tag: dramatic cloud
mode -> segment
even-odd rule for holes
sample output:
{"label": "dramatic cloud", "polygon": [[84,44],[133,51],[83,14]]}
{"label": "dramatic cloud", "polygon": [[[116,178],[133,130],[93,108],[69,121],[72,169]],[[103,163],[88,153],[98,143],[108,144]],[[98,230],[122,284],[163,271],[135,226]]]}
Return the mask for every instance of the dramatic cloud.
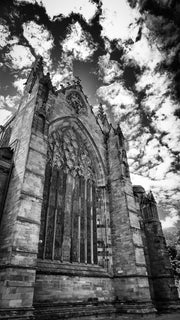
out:
{"label": "dramatic cloud", "polygon": [[[164,227],[170,226],[176,223],[180,214],[178,207],[180,194],[179,186],[180,182],[179,174],[180,166],[179,150],[180,146],[180,109],[179,105],[180,89],[180,13],[178,7],[178,0],[171,1],[163,0],[115,0],[111,1],[107,0],[100,1],[90,0],[68,0],[64,2],[49,0],[38,0],[14,1],[8,0],[0,12],[0,47],[1,51],[0,62],[0,125],[4,122],[6,118],[16,110],[30,67],[35,58],[38,54],[42,55],[45,63],[45,72],[50,72],[53,85],[59,89],[62,82],[66,82],[72,78],[74,68],[79,76],[86,81],[82,82],[85,93],[95,94],[94,101],[94,110],[96,110],[98,101],[102,103],[112,123],[119,122],[128,143],[128,155],[132,180],[133,184],[141,184],[147,191],[152,189],[158,202],[160,214]],[[93,78],[93,84],[89,82]]]}
{"label": "dramatic cloud", "polygon": [[92,57],[96,47],[93,42],[92,38],[89,34],[84,32],[78,22],[74,23],[76,24],[70,26],[69,31],[66,38],[62,43],[62,46],[63,52],[66,52],[72,55],[72,58],[77,59],[75,60],[85,61]]}
{"label": "dramatic cloud", "polygon": [[9,36],[10,34],[8,26],[7,26],[3,24],[1,24],[3,22],[0,22],[0,46],[1,50],[3,47],[7,45]]}
{"label": "dramatic cloud", "polygon": [[49,65],[50,63],[50,52],[53,46],[53,40],[52,36],[49,31],[46,30],[43,26],[39,26],[39,25],[32,21],[31,22],[25,23],[23,25],[23,32],[24,36],[27,40],[29,44],[33,47],[37,55],[39,55],[43,56],[44,61],[46,65]]}
{"label": "dramatic cloud", "polygon": [[119,39],[123,42],[128,39],[136,37],[136,36],[138,32],[137,21],[140,17],[140,13],[135,9],[133,10],[125,0],[117,1],[119,0],[111,1],[107,0],[103,0],[102,5],[102,13],[100,22],[103,28],[102,32],[102,36],[109,38],[111,40],[115,39]]}
{"label": "dramatic cloud", "polygon": [[30,52],[29,48],[26,47],[21,45],[13,45],[10,49],[10,53],[9,51],[6,55],[6,64],[7,64],[14,69],[20,69],[24,68],[29,67],[31,66],[33,61],[34,61],[33,57]]}
{"label": "dramatic cloud", "polygon": [[110,85],[101,87],[100,87],[97,92],[98,96],[104,100],[110,105],[113,106],[113,105],[118,106],[123,105],[127,107],[123,107],[124,112],[126,113],[131,110],[133,110],[131,108],[134,102],[134,97],[132,93],[123,87],[121,83],[117,82],[115,82]]}
{"label": "dramatic cloud", "polygon": [[52,20],[54,16],[59,16],[57,15],[62,14],[65,16],[70,15],[68,14],[75,13],[80,14],[85,18],[87,22],[89,22],[95,14],[96,10],[96,5],[91,2],[87,0],[68,0],[61,2],[58,0],[48,1],[50,0],[37,0],[37,1],[40,5],[41,3],[45,6],[47,13],[50,17]]}
{"label": "dramatic cloud", "polygon": [[113,82],[116,78],[120,78],[123,73],[123,72],[120,67],[120,66],[117,61],[111,60],[110,59],[110,55],[108,52],[107,54],[99,57],[99,63],[98,61],[99,71],[99,76],[103,81],[105,83],[109,83]]}
{"label": "dramatic cloud", "polygon": [[51,71],[52,82],[54,86],[58,89],[60,89],[60,85],[65,82],[69,80],[73,77],[73,66],[72,57],[65,53],[63,53],[62,58],[62,59],[59,63],[56,69]]}

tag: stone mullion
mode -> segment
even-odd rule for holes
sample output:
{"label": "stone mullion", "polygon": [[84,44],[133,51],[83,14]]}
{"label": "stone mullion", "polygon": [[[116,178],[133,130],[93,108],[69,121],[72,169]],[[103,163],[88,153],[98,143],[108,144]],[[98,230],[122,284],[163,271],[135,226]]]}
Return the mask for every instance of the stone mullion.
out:
{"label": "stone mullion", "polygon": [[56,177],[55,192],[55,197],[54,210],[54,214],[53,229],[53,235],[52,250],[52,260],[54,260],[55,244],[56,227],[57,217],[57,192],[58,184],[59,176],[59,172],[57,168],[56,169]]}
{"label": "stone mullion", "polygon": [[71,261],[73,262],[77,262],[78,260],[77,253],[78,255],[78,214],[79,196],[79,176],[76,176],[75,181],[75,185],[73,193],[72,210],[72,234],[71,251]]}
{"label": "stone mullion", "polygon": [[106,190],[104,187],[103,192],[103,196],[104,212],[104,232],[105,248],[105,264],[108,269],[108,261],[106,260],[108,259],[107,255],[108,257],[107,252],[107,241],[108,243],[107,234],[107,210],[106,195]]}
{"label": "stone mullion", "polygon": [[84,242],[85,258],[85,263],[87,263],[87,181],[85,178],[85,196],[84,211]]}
{"label": "stone mullion", "polygon": [[91,198],[91,189],[90,182],[88,179],[87,184],[87,263],[91,263],[91,204],[90,200],[91,202],[90,196]]}
{"label": "stone mullion", "polygon": [[93,204],[92,203],[93,207],[93,255],[94,255],[93,259],[95,264],[97,264],[97,229],[96,212],[96,191],[95,193],[96,188],[95,184],[93,181],[92,190],[92,196],[93,200],[92,198]]}
{"label": "stone mullion", "polygon": [[71,216],[70,234],[70,262],[74,261],[73,260],[73,252],[72,254],[73,247],[72,249],[73,243],[73,226],[74,228],[73,224],[74,220],[73,213],[73,204],[74,200],[75,186],[75,180],[73,176],[72,185],[72,193],[71,208],[70,216]]}
{"label": "stone mullion", "polygon": [[105,268],[106,265],[106,248],[107,242],[106,225],[106,210],[105,193],[105,189],[103,186],[101,194],[102,200],[102,205],[101,209],[102,215],[102,231],[103,247],[103,262]]}
{"label": "stone mullion", "polygon": [[49,203],[47,217],[47,229],[45,247],[45,258],[48,259],[52,259],[53,255],[53,248],[54,230],[55,216],[55,212],[56,208],[55,207],[56,197],[56,193],[57,175],[57,169],[54,167],[52,171],[52,177],[50,191],[49,199]]}
{"label": "stone mullion", "polygon": [[45,257],[45,247],[47,228],[48,209],[49,197],[50,189],[52,173],[52,168],[49,162],[46,164],[45,179],[44,190],[43,197],[43,201],[41,215],[41,223],[39,240],[38,257],[44,259]]}
{"label": "stone mullion", "polygon": [[80,229],[81,233],[80,242],[80,262],[84,263],[85,261],[85,237],[84,239],[85,233],[85,182],[84,177],[81,177],[81,224]]}
{"label": "stone mullion", "polygon": [[73,177],[69,174],[68,173],[66,180],[66,188],[65,201],[65,205],[64,212],[65,210],[64,217],[64,233],[63,237],[62,254],[62,260],[66,261],[70,261],[71,241],[71,227],[72,201],[73,180]]}
{"label": "stone mullion", "polygon": [[79,196],[78,209],[78,250],[77,254],[78,262],[80,262],[80,258],[81,242],[81,177],[79,177],[79,191],[78,198]]}
{"label": "stone mullion", "polygon": [[65,203],[66,183],[66,173],[64,173],[64,170],[60,169],[59,170],[59,176],[57,188],[57,207],[56,205],[57,211],[56,229],[55,240],[55,256],[54,254],[55,259],[62,260],[62,244],[63,240],[64,222],[64,211]]}
{"label": "stone mullion", "polygon": [[90,232],[91,236],[91,262],[93,265],[94,261],[94,253],[93,249],[94,251],[93,242],[93,195],[92,180],[90,183],[90,224],[91,234]]}
{"label": "stone mullion", "polygon": [[55,237],[56,229],[57,215],[57,209],[55,206],[54,216],[54,220],[53,231],[53,235],[52,250],[52,260],[54,260],[54,256],[55,246]]}
{"label": "stone mullion", "polygon": [[104,232],[104,205],[103,192],[103,188],[100,188],[100,217],[101,221],[100,219],[101,227],[100,226],[101,234],[101,239],[102,249],[101,253],[102,251],[101,260],[101,266],[102,264],[104,268],[105,258],[105,249]]}
{"label": "stone mullion", "polygon": [[[56,238],[60,238],[61,234],[61,231],[59,232],[59,229],[61,226],[62,221],[61,220],[59,224],[59,217],[61,214],[61,209],[59,203],[60,201],[61,203],[61,199],[59,199],[62,195],[63,174],[62,170],[57,169],[57,181],[56,188],[55,207],[55,215],[54,228],[53,247],[53,259],[57,259],[61,257],[61,253],[58,254],[58,252],[61,248],[59,241],[60,240]],[[56,243],[58,240],[58,248],[56,248]]]}
{"label": "stone mullion", "polygon": [[95,204],[97,209],[96,210],[97,216],[98,216],[97,233],[97,239],[98,249],[99,249],[97,254],[98,264],[101,265],[101,218],[100,201],[100,188],[96,188],[96,200]]}

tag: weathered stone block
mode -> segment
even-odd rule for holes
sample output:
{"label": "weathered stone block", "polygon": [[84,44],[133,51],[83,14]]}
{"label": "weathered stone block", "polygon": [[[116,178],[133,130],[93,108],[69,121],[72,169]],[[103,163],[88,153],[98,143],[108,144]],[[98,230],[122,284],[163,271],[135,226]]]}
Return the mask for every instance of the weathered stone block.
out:
{"label": "weathered stone block", "polygon": [[139,219],[136,213],[129,211],[130,224],[132,228],[133,227],[139,229],[140,229]]}
{"label": "weathered stone block", "polygon": [[25,222],[17,221],[16,226],[14,244],[15,249],[16,247],[16,251],[20,251],[31,252],[36,253],[38,249],[39,233],[39,226],[35,224]]}
{"label": "weathered stone block", "polygon": [[22,194],[21,196],[21,200],[18,213],[18,216],[27,219],[29,219],[38,223],[40,223],[41,209],[42,201],[39,199],[32,197],[29,196],[25,194]]}
{"label": "weathered stone block", "polygon": [[143,265],[147,264],[145,262],[144,252],[143,248],[135,248],[135,251],[136,263],[141,264],[145,264]]}
{"label": "weathered stone block", "polygon": [[30,148],[32,148],[32,150],[36,150],[38,152],[44,154],[42,155],[46,155],[47,151],[47,144],[46,140],[45,140],[41,137],[38,135],[34,133],[32,133],[31,136],[30,144]]}
{"label": "weathered stone block", "polygon": [[28,156],[28,159],[26,167],[31,171],[37,175],[41,175],[43,176],[44,174],[46,162],[46,156],[41,153],[40,153],[37,151],[30,149]]}
{"label": "weathered stone block", "polygon": [[139,229],[133,229],[133,240],[134,244],[139,246],[143,246],[141,232]]}
{"label": "weathered stone block", "polygon": [[43,177],[41,177],[32,172],[28,171],[26,171],[25,174],[23,186],[23,191],[32,196],[33,196],[37,197],[42,198],[43,192]]}

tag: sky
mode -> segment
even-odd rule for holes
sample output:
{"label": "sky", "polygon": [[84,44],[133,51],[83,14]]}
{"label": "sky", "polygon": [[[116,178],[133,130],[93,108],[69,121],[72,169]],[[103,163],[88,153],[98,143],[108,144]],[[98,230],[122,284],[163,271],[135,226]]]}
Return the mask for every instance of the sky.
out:
{"label": "sky", "polygon": [[113,122],[119,122],[128,144],[128,154],[132,184],[141,184],[147,191],[151,189],[158,204],[159,212],[163,228],[176,226],[180,218],[180,159],[179,155],[180,147],[180,7],[179,0],[83,0],[25,0],[0,0],[0,126],[4,123],[17,109],[30,68],[38,54],[43,56],[45,72],[50,72],[53,85],[58,89],[61,83],[70,80],[73,75],[81,77],[81,82],[90,103],[96,111],[100,102]]}

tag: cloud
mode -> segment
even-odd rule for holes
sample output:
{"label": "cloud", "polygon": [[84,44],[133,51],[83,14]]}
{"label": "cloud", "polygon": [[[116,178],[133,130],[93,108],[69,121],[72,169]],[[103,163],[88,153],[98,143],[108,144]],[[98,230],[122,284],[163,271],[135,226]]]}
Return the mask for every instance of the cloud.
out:
{"label": "cloud", "polygon": [[179,217],[177,211],[175,209],[171,209],[170,215],[169,216],[165,216],[167,217],[163,220],[161,220],[162,228],[165,229],[172,227],[174,227],[177,222],[179,219]]}
{"label": "cloud", "polygon": [[[146,8],[146,13],[140,14],[137,5],[133,10],[126,0],[104,0],[97,5],[98,1],[78,0],[68,0],[64,2],[52,0],[31,0],[23,1],[19,0],[13,3],[5,20],[0,21],[0,45],[3,49],[5,58],[0,66],[2,73],[6,77],[3,82],[3,91],[0,102],[3,109],[1,119],[5,119],[7,115],[15,111],[18,104],[19,95],[15,96],[14,91],[22,92],[27,73],[37,53],[44,57],[45,65],[45,72],[50,71],[52,83],[59,89],[62,82],[71,79],[73,72],[73,60],[92,63],[99,77],[104,83],[97,91],[97,95],[102,103],[107,105],[111,120],[120,121],[120,125],[129,145],[128,156],[133,183],[141,184],[147,189],[152,189],[158,202],[167,205],[169,210],[177,205],[179,194],[178,189],[179,181],[177,173],[178,168],[177,155],[179,151],[180,121],[174,112],[179,109],[179,102],[175,102],[172,94],[174,89],[174,71],[168,68],[173,66],[175,57],[178,62],[179,36],[175,23],[162,16],[156,16],[154,8],[150,9]],[[26,3],[32,3],[27,7],[34,10],[27,11]]]}
{"label": "cloud", "polygon": [[153,70],[147,68],[138,76],[138,80],[135,86],[137,91],[140,92],[145,89],[146,96],[143,100],[143,105],[146,109],[153,111],[158,110],[161,106],[163,102],[166,109],[168,104],[171,106],[174,102],[170,96],[172,85],[172,80],[171,75],[166,72],[162,74]]}
{"label": "cloud", "polygon": [[20,98],[20,95],[12,96],[9,95],[5,97],[1,95],[0,98],[0,109],[5,109],[12,112],[16,110],[17,109]]}
{"label": "cloud", "polygon": [[9,52],[5,54],[5,57],[6,65],[10,66],[11,68],[19,70],[19,69],[26,68],[31,66],[33,61],[34,61],[34,57],[32,55],[28,47],[22,46],[24,45],[20,45],[14,44],[16,45],[11,46]]}
{"label": "cloud", "polygon": [[1,95],[0,98],[0,125],[3,125],[13,114],[17,109],[19,105],[20,99],[21,98],[20,95],[12,96],[9,95],[5,97]]}
{"label": "cloud", "polygon": [[67,79],[67,81],[73,78],[73,61],[72,57],[65,53],[62,53],[62,58],[57,67],[56,70],[52,70],[51,73],[51,79],[54,86],[58,89],[62,88],[61,87],[60,85],[64,83]]}
{"label": "cloud", "polygon": [[89,33],[83,31],[79,23],[77,21],[75,24],[71,25],[71,26],[68,33],[66,38],[62,43],[63,52],[72,54],[72,55],[74,59],[83,61],[88,60],[91,58],[96,48],[96,46],[93,42],[91,37]]}
{"label": "cloud", "polygon": [[24,89],[26,80],[28,79],[26,78],[17,78],[19,79],[15,80],[13,84],[14,86],[20,94],[23,94]]}
{"label": "cloud", "polygon": [[0,27],[0,47],[1,49],[7,45],[8,43],[8,39],[10,35],[9,29],[7,25],[6,25],[1,22]]}
{"label": "cloud", "polygon": [[127,1],[123,0],[119,1],[119,0],[110,1],[108,0],[104,0],[102,3],[102,9],[103,9],[101,17],[100,22],[103,28],[102,32],[102,36],[105,37],[109,38],[109,40],[117,39],[121,39],[122,43],[130,38],[135,38],[138,32],[137,21],[140,17],[140,13],[136,9],[132,9],[129,5]]}
{"label": "cloud", "polygon": [[154,43],[150,43],[148,39],[149,37],[149,31],[147,28],[143,27],[142,35],[140,40],[133,43],[134,44],[129,45],[126,51],[126,55],[125,58],[128,59],[133,59],[137,62],[140,67],[146,66],[149,69],[153,70],[157,65],[159,63],[164,60],[164,55],[159,51],[157,47]]}
{"label": "cloud", "polygon": [[130,173],[132,184],[135,185],[142,185],[146,191],[146,192],[150,191],[151,187],[151,183],[150,179],[141,175],[136,174],[138,173],[131,173],[133,172]]}
{"label": "cloud", "polygon": [[39,55],[43,56],[43,61],[44,59],[45,64],[49,66],[51,64],[50,55],[53,45],[53,38],[50,32],[43,27],[42,25],[38,25],[38,24],[32,21],[28,22],[23,24],[23,34],[35,51],[37,55]]}
{"label": "cloud", "polygon": [[1,110],[0,108],[0,125],[2,125],[9,119],[12,114],[13,113],[5,109]]}
{"label": "cloud", "polygon": [[[116,82],[113,83],[109,85],[100,87],[97,91],[97,95],[105,101],[110,105],[119,107],[121,105],[125,105],[124,112],[126,113],[131,110],[133,110],[131,108],[133,105],[135,101],[135,99],[133,93],[126,89],[125,89],[121,83],[116,81]],[[118,112],[118,108],[114,109]],[[119,108],[119,112],[120,114],[120,110]]]}
{"label": "cloud", "polygon": [[15,0],[20,3],[22,2],[33,3],[33,4],[36,3],[36,0]]}
{"label": "cloud", "polygon": [[99,76],[103,81],[103,82],[108,84],[108,83],[112,82],[117,76],[118,78],[122,77],[123,71],[117,61],[111,60],[110,59],[110,55],[108,52],[107,54],[99,57],[98,65],[99,71]]}
{"label": "cloud", "polygon": [[[37,3],[41,5],[41,2],[45,8],[47,13],[52,20],[54,16],[56,16],[62,13],[65,17],[69,15],[73,12],[79,14],[80,14],[84,17],[87,22],[89,22],[95,14],[96,10],[96,5],[93,3],[87,0],[68,0],[64,1],[54,0],[37,0]],[[32,3],[34,1],[32,0],[25,1]]]}

